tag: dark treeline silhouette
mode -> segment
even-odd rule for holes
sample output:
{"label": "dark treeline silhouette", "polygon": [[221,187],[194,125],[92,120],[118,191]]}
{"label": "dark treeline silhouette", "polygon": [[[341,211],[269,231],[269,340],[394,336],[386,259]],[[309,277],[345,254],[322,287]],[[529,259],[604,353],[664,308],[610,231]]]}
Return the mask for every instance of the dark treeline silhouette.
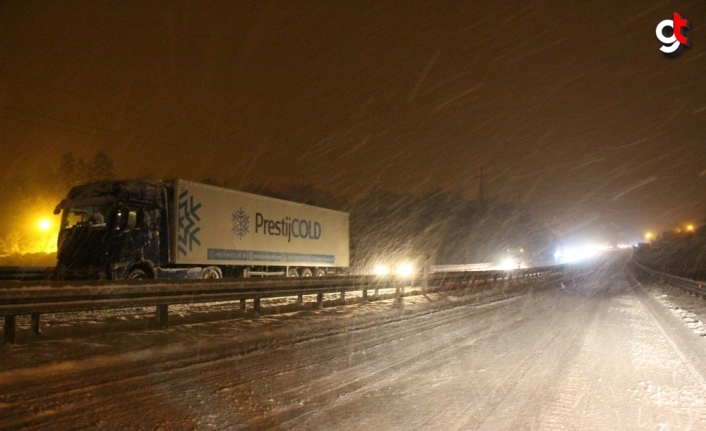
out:
{"label": "dark treeline silhouette", "polygon": [[635,260],[653,269],[658,271],[706,282],[706,225],[698,228],[691,232],[674,230],[660,233],[656,240],[648,246],[640,246],[635,252]]}
{"label": "dark treeline silhouette", "polygon": [[438,190],[419,196],[377,189],[371,191],[361,199],[350,201],[310,185],[303,185],[277,190],[253,188],[245,191],[307,204],[350,212],[351,267],[368,269],[377,261],[399,258],[413,260],[419,264],[451,264],[496,262],[510,250],[526,249],[527,263],[544,264],[550,263],[556,239],[550,230],[533,220],[528,210],[496,199],[487,200],[482,203],[465,199],[459,195]]}
{"label": "dark treeline silhouette", "polygon": [[387,255],[409,256],[418,261],[422,259],[424,263],[441,264],[451,264],[495,262],[507,255],[507,250],[524,249],[531,257],[524,260],[545,261],[555,241],[549,231],[533,221],[529,213],[525,210],[498,200],[487,200],[481,203],[464,199],[458,195],[438,190],[423,196],[374,191],[351,207],[351,230],[352,256],[354,263],[361,263]]}
{"label": "dark treeline silhouette", "polygon": [[61,159],[57,172],[57,176],[60,184],[65,191],[76,185],[105,180],[109,180],[114,178],[115,165],[113,161],[107,154],[102,151],[97,151],[90,161],[84,161],[83,157],[76,158],[71,152],[64,154]]}

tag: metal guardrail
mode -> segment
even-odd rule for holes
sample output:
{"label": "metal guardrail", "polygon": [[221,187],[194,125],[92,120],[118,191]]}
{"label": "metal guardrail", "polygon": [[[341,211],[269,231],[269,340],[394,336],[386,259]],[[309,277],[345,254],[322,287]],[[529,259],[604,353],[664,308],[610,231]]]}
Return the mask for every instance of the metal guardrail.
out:
{"label": "metal guardrail", "polygon": [[53,267],[20,266],[0,266],[0,280],[17,280],[21,281],[44,280],[50,280]]}
{"label": "metal guardrail", "polygon": [[706,297],[706,282],[702,281],[699,281],[683,277],[676,276],[656,271],[649,268],[633,260],[632,262],[635,267],[647,274],[662,281],[678,287],[690,293],[693,293],[701,296]]}
{"label": "metal guardrail", "polygon": [[434,265],[430,266],[429,273],[446,272],[454,272],[477,271],[485,271],[492,270],[494,265],[491,263],[475,263],[473,264],[468,264],[446,265]]}
{"label": "metal guardrail", "polygon": [[376,297],[378,289],[393,288],[404,296],[404,286],[420,286],[424,292],[456,288],[460,286],[495,282],[499,280],[532,278],[563,271],[561,265],[508,271],[489,271],[429,274],[406,278],[391,276],[341,276],[306,278],[193,280],[135,280],[112,282],[100,281],[0,282],[0,316],[4,316],[4,342],[15,344],[16,316],[31,315],[31,329],[39,335],[41,314],[108,309],[155,306],[159,326],[168,327],[168,305],[213,302],[240,301],[240,310],[245,310],[246,300],[252,299],[255,313],[260,313],[260,300],[264,298],[298,296],[297,304],[301,306],[303,295],[317,295],[317,307],[323,307],[323,295],[339,293],[344,301],[346,292],[362,291],[363,300],[367,302],[369,290],[375,290]]}

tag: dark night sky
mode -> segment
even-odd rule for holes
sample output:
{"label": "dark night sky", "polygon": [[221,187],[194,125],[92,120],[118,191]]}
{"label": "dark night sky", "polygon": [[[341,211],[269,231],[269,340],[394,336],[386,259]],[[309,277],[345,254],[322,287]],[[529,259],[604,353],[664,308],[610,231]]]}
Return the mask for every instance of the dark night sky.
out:
{"label": "dark night sky", "polygon": [[[114,158],[121,176],[179,177],[196,180],[213,177],[236,188],[251,184],[279,185],[311,183],[353,197],[376,187],[420,194],[437,187],[475,198],[479,165],[488,171],[487,194],[511,201],[524,200],[538,219],[566,232],[585,225],[590,230],[623,231],[639,235],[647,228],[668,228],[684,221],[702,222],[706,216],[706,2],[570,1],[374,1],[178,1],[116,1],[110,2],[0,1],[0,181],[7,186],[16,176],[57,167],[60,154],[70,151],[88,158],[101,149]],[[676,11],[691,21],[691,47],[674,59],[662,55],[654,33],[657,23]]]}

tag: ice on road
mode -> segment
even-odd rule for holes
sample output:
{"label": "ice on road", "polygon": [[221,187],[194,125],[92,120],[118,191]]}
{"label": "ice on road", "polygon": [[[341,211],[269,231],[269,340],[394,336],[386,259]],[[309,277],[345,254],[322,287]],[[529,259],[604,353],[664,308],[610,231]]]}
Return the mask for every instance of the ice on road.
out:
{"label": "ice on road", "polygon": [[243,429],[348,430],[352,429],[417,430],[519,429],[554,430],[706,429],[706,388],[703,363],[704,340],[688,330],[631,277],[620,260],[583,276],[521,288],[524,294],[503,296],[499,289],[482,297],[466,296],[380,302],[313,312],[180,326],[161,331],[147,331],[38,342],[2,349],[0,359],[0,429],[139,429],[150,430]]}

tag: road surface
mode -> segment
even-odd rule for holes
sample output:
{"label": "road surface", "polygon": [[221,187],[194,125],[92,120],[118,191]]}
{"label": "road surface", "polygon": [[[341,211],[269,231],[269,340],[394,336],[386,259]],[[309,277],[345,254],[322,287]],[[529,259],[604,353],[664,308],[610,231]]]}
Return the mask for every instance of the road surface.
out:
{"label": "road surface", "polygon": [[318,311],[179,326],[165,330],[115,333],[35,342],[0,350],[0,429],[258,430],[263,429],[300,430],[478,430],[659,430],[706,429],[705,340],[689,330],[628,274],[624,257],[606,261],[585,275],[523,288],[523,295],[498,289],[480,296],[453,296],[389,301]]}

